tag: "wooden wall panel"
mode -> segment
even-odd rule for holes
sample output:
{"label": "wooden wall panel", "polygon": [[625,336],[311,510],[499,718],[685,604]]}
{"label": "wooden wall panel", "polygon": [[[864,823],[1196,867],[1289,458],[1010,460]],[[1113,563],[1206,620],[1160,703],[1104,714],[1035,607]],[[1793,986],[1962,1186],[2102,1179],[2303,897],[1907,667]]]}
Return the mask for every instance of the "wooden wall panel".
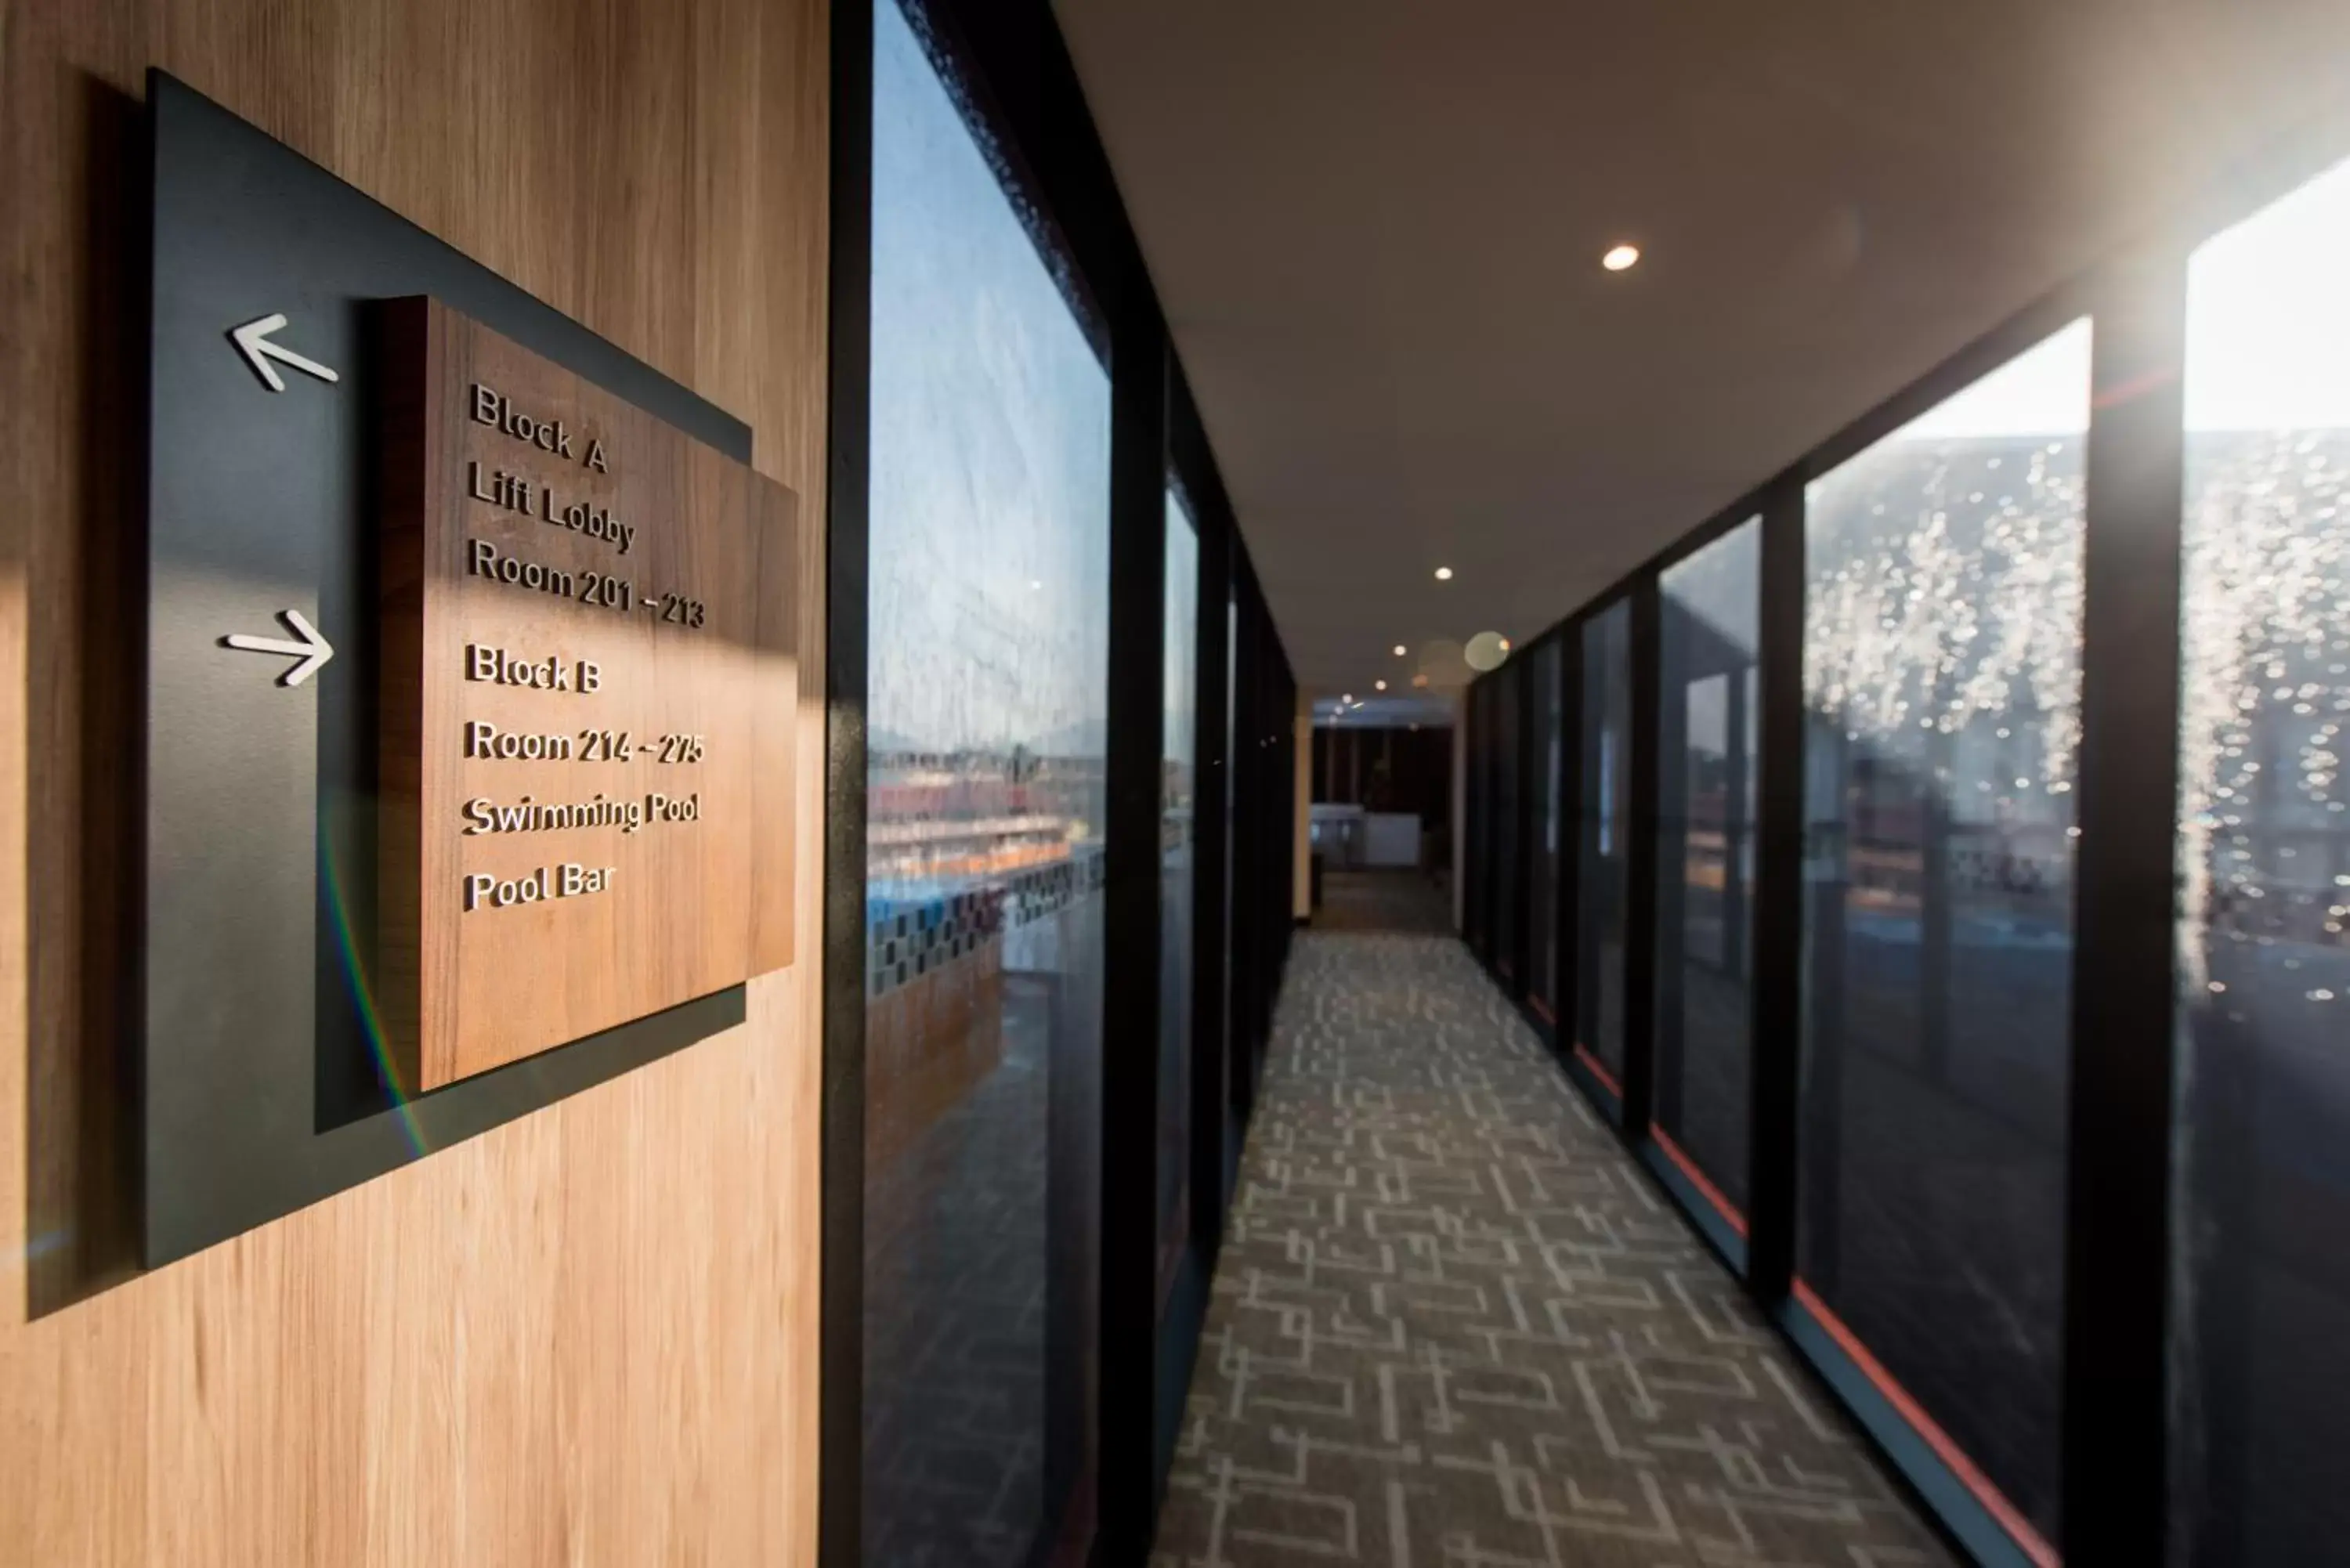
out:
{"label": "wooden wall panel", "polygon": [[[99,1564],[743,1564],[812,1561],[816,1500],[820,845],[827,6],[811,0],[0,0],[0,1556],[48,1568]],[[753,425],[756,465],[803,500],[796,967],[753,982],[744,1026],[151,1275],[130,1269],[119,1103],[106,1039],[120,1024],[110,962],[120,909],[123,636],[139,479],[132,183],[143,68],[157,63]]]}

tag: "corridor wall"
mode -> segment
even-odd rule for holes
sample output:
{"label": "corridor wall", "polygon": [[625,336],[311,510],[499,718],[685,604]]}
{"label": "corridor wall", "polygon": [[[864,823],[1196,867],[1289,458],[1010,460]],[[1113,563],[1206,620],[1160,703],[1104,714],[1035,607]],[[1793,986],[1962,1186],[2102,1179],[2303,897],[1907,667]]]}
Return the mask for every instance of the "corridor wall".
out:
{"label": "corridor wall", "polygon": [[1310,701],[1301,698],[1292,720],[1291,733],[1295,763],[1291,785],[1292,818],[1292,915],[1298,921],[1309,919],[1313,912],[1309,821],[1313,795],[1311,772],[1312,713]]}
{"label": "corridor wall", "polygon": [[[1470,692],[1467,939],[1582,1087],[1964,1550],[1981,1562],[2343,1563],[2350,1515],[2309,1459],[2350,1441],[2349,1283],[2335,1262],[2350,1235],[2350,1083],[2339,1054],[2350,970],[2350,805],[2340,767],[2350,702],[2350,514],[2341,493],[2350,410],[2350,170],[2342,125],[2316,127],[2164,232],[2055,291],[1789,465],[1516,653]],[[1503,849],[1540,828],[1554,739],[1576,834],[1552,886]],[[1528,894],[1555,903],[1556,995],[1530,985],[1522,938],[1500,913]],[[1570,700],[1555,711],[1513,677],[1556,660]]]}
{"label": "corridor wall", "polygon": [[109,696],[138,653],[143,287],[140,94],[157,65],[752,426],[754,466],[801,498],[795,923],[817,929],[823,732],[828,7],[813,0],[618,0],[591,13],[545,0],[335,0],[293,7],[254,0],[36,0],[10,6],[0,41],[0,231],[10,281],[0,311],[0,417],[9,455],[0,546],[0,1556],[48,1568],[147,1564],[770,1562],[809,1562],[816,1543],[820,996],[812,940],[792,968],[752,981],[741,1026],[153,1272],[135,1267],[124,1082],[117,1075],[122,888],[137,879],[124,822],[131,715]]}

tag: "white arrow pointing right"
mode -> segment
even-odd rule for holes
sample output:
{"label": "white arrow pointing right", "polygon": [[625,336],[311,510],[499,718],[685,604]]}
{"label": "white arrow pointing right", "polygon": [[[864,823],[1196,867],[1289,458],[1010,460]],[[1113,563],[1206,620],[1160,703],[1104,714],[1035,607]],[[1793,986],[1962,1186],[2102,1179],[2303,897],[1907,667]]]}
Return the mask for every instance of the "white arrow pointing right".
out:
{"label": "white arrow pointing right", "polygon": [[268,340],[270,335],[288,325],[288,317],[283,313],[276,313],[233,328],[230,336],[258,375],[273,392],[284,392],[286,384],[270,360],[278,360],[294,369],[332,384],[340,379],[336,370]]}
{"label": "white arrow pointing right", "polygon": [[221,641],[231,649],[298,658],[300,661],[280,676],[280,683],[288,687],[299,686],[333,657],[335,651],[319,632],[298,610],[290,608],[279,612],[282,619],[299,636],[299,641],[240,634],[224,635]]}

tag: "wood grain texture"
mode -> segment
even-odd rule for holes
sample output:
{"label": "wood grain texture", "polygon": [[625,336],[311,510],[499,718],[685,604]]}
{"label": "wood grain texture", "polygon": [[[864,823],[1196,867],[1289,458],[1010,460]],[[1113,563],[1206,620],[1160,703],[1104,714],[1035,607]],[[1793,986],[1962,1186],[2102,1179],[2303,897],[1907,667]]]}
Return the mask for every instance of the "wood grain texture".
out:
{"label": "wood grain texture", "polygon": [[[136,109],[144,67],[156,63],[754,426],[756,467],[823,515],[827,7],[816,0],[0,0],[0,1557],[36,1564],[730,1564],[810,1562],[815,1530],[819,997],[807,960],[751,983],[745,1026],[148,1276],[129,1270],[113,1056],[120,857],[120,682],[137,468]],[[795,925],[813,932],[820,912],[822,534],[806,526],[798,551]]]}
{"label": "wood grain texture", "polygon": [[404,1081],[428,1091],[736,984],[792,961],[793,814],[789,799],[761,800],[760,779],[794,776],[795,498],[789,490],[440,302],[416,296],[380,305],[382,732],[385,950],[416,957],[388,968],[379,1000]]}

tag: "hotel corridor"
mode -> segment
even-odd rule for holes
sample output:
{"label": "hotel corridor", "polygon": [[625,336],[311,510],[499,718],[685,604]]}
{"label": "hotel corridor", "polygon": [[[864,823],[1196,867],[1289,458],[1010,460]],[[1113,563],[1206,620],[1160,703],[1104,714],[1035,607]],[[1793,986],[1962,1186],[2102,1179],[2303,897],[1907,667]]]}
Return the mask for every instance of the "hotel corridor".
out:
{"label": "hotel corridor", "polygon": [[1734,1564],[1864,1568],[1949,1562],[1946,1552],[1695,1234],[1640,1173],[1461,943],[1447,937],[1301,932],[1293,954],[1152,1560],[1159,1568],[1619,1564],[1642,1568]]}

